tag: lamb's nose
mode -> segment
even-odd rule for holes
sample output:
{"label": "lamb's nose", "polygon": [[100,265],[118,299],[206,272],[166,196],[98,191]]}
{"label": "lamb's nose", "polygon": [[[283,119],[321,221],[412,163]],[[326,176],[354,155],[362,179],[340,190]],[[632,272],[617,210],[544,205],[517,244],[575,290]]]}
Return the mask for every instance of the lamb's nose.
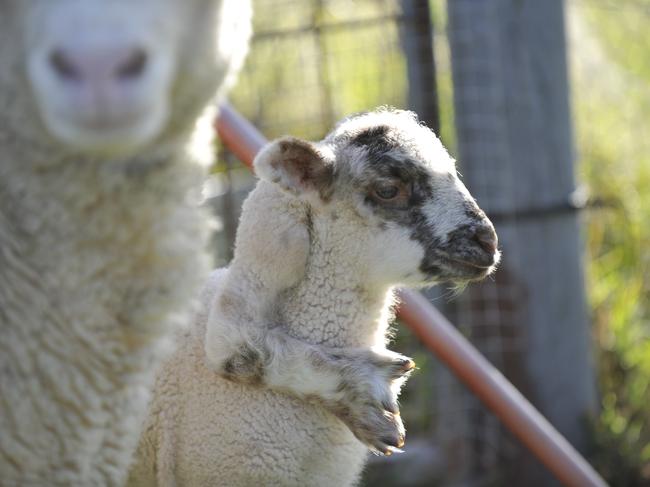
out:
{"label": "lamb's nose", "polygon": [[142,77],[146,70],[148,59],[147,53],[144,49],[130,45],[116,45],[94,48],[59,48],[53,49],[49,57],[49,65],[54,74],[63,83],[87,83],[91,85],[119,84],[124,82],[133,81]]}
{"label": "lamb's nose", "polygon": [[498,243],[498,239],[495,231],[492,225],[483,225],[476,229],[474,239],[480,246],[483,250],[492,255],[497,252]]}

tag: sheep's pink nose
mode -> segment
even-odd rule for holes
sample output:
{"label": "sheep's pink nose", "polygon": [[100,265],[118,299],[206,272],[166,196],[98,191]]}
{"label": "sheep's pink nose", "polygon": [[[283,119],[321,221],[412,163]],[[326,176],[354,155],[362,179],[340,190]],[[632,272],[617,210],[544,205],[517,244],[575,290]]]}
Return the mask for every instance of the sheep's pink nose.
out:
{"label": "sheep's pink nose", "polygon": [[49,58],[50,67],[54,74],[63,83],[83,83],[92,86],[119,84],[130,81],[134,81],[143,76],[147,67],[148,57],[146,51],[141,48],[127,45],[121,46],[116,45],[97,48],[57,48],[52,51]]}
{"label": "sheep's pink nose", "polygon": [[474,238],[483,250],[490,254],[494,254],[497,252],[498,242],[497,236],[494,228],[490,225],[486,225],[478,228],[475,233]]}

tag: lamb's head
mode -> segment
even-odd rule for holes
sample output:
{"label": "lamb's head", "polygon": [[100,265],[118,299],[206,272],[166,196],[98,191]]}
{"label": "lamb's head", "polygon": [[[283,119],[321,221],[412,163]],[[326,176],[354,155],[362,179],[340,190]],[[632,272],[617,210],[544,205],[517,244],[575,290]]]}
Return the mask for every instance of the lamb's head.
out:
{"label": "lamb's head", "polygon": [[82,153],[121,155],[154,143],[165,143],[165,137],[188,132],[199,111],[243,60],[250,28],[250,6],[247,0],[63,0],[1,0],[0,5],[0,84],[0,127],[11,130],[16,136],[37,142],[50,139],[53,147],[68,147]]}
{"label": "lamb's head", "polygon": [[385,109],[344,119],[321,143],[314,144],[291,138],[280,139],[269,146],[256,160],[256,170],[260,176],[305,199],[312,207],[313,218],[328,220],[329,233],[335,235],[333,228],[338,226],[348,237],[346,245],[354,249],[354,265],[370,279],[389,284],[420,285],[444,280],[459,283],[480,279],[493,272],[500,256],[494,227],[458,177],[454,162],[432,131],[420,124],[411,112]]}

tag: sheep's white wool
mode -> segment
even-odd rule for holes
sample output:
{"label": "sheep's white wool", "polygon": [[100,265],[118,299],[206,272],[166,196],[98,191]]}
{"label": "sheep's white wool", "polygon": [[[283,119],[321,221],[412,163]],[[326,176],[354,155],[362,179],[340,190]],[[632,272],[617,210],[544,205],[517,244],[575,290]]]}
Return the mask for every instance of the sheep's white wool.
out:
{"label": "sheep's white wool", "polygon": [[[206,365],[204,347],[207,316],[225,277],[225,271],[215,271],[201,300],[202,306],[192,329],[179,336],[179,347],[173,358],[168,361],[156,381],[154,396],[128,486],[229,486],[344,486],[359,475],[368,449],[355,439],[346,426],[321,407],[306,404],[300,399],[265,388],[258,388],[234,383],[220,377]],[[314,380],[310,385],[312,394],[320,393],[321,384]],[[307,374],[297,373],[300,381]]]}
{"label": "sheep's white wool", "polygon": [[[209,269],[207,246],[208,215],[197,208],[204,169],[186,150],[195,120],[241,64],[249,33],[250,7],[240,0],[145,0],[141,2],[85,0],[9,0],[0,2],[0,430],[0,484],[9,486],[72,485],[120,485],[124,482],[144,416],[156,367],[172,349],[170,337],[196,311],[196,298]],[[120,73],[104,72],[94,56],[114,64]],[[120,124],[135,127],[132,134],[123,139]]]}
{"label": "sheep's white wool", "polygon": [[216,271],[202,298],[202,306],[193,327],[179,335],[179,349],[158,376],[151,408],[128,485],[238,486],[269,485],[296,486],[349,486],[357,482],[369,450],[389,455],[404,444],[404,431],[396,398],[414,362],[386,349],[388,325],[392,318],[393,285],[402,283],[421,284],[442,279],[460,281],[477,279],[491,273],[498,258],[494,229],[456,176],[452,161],[438,140],[409,113],[386,109],[346,120],[319,145],[289,137],[273,142],[255,158],[256,172],[262,179],[245,202],[237,234],[234,260],[227,270]]}

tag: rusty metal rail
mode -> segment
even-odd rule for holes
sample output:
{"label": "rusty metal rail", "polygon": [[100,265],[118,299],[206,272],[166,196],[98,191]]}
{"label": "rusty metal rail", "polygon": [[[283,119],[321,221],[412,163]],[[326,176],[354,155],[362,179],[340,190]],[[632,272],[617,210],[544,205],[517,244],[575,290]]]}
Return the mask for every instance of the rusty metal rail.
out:
{"label": "rusty metal rail", "polygon": [[[599,475],[559,432],[533,407],[527,399],[459,333],[449,321],[418,292],[404,289],[399,292],[400,302],[398,316],[442,362],[446,364],[468,388],[482,400],[514,435],[567,487],[603,487],[607,485]],[[221,107],[216,127],[222,142],[243,162],[251,167],[255,155],[267,141],[256,128],[229,105],[225,104]]]}

